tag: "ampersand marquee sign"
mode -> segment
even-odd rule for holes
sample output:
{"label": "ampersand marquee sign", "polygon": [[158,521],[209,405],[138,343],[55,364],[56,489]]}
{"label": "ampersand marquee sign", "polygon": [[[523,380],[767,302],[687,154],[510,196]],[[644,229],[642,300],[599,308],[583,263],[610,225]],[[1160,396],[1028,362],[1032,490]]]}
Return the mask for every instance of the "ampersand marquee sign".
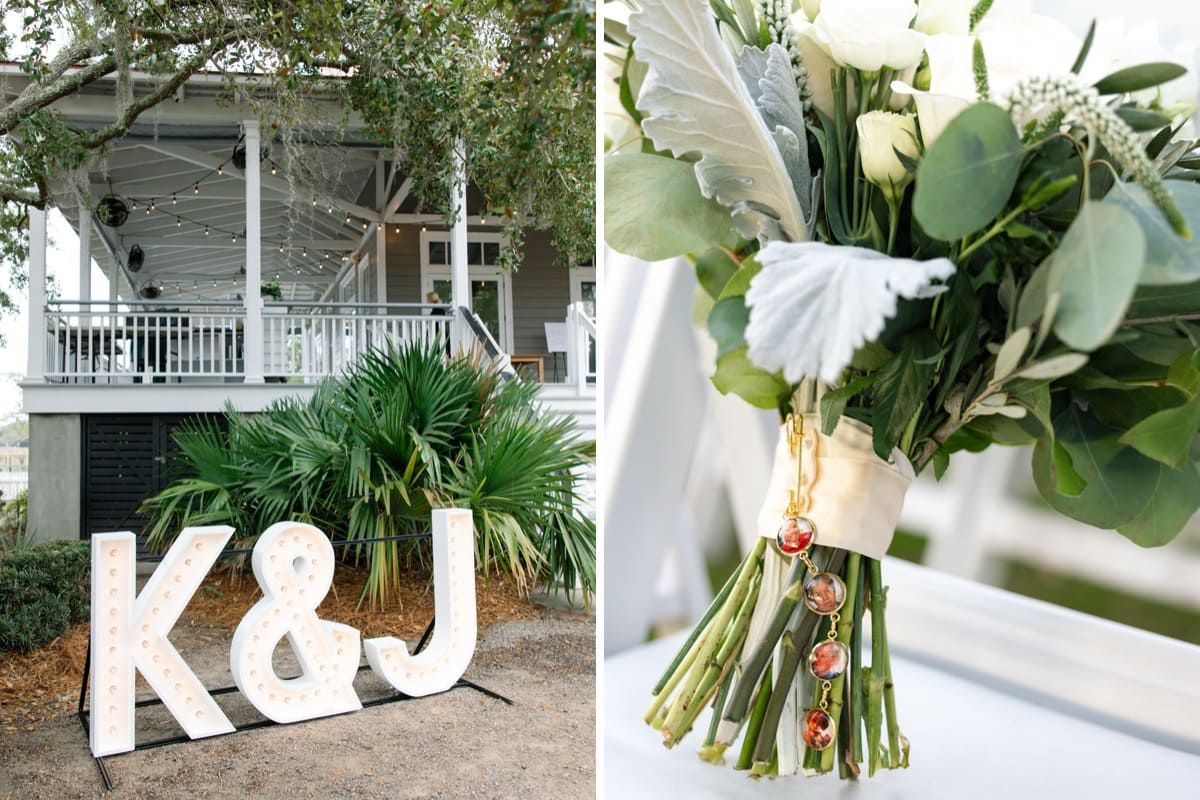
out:
{"label": "ampersand marquee sign", "polygon": [[[90,747],[97,758],[135,749],[135,671],[139,671],[191,739],[234,732],[234,727],[167,636],[233,533],[229,526],[184,528],[140,594],[135,595],[136,537],[127,531],[92,535]],[[263,715],[276,722],[287,723],[355,711],[363,708],[353,686],[360,654],[360,632],[349,626],[321,619],[315,611],[330,587],[334,572],[334,551],[327,536],[312,525],[282,521],[265,530],[253,549],[253,572],[265,596],[245,614],[234,634],[229,663],[237,688]],[[476,617],[472,515],[468,510],[443,509],[432,512],[436,627],[429,647],[411,656],[404,642],[391,636],[363,641],[370,668],[399,691],[415,697],[446,691],[463,675],[472,657],[476,638]],[[272,664],[272,652],[285,635],[303,670],[297,678],[280,678]]]}

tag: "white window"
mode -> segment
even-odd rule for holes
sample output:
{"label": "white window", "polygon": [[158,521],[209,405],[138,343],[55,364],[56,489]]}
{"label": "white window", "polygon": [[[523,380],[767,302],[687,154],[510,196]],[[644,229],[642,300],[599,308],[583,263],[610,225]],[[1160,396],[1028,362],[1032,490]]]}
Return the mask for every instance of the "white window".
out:
{"label": "white window", "polygon": [[[513,320],[511,278],[508,271],[498,265],[500,252],[504,237],[498,233],[468,232],[468,275],[471,285],[471,297],[472,307],[482,320],[503,351],[511,353],[513,338]],[[450,231],[422,231],[421,236],[421,257],[422,303],[429,292],[436,292],[443,303],[451,303]]]}

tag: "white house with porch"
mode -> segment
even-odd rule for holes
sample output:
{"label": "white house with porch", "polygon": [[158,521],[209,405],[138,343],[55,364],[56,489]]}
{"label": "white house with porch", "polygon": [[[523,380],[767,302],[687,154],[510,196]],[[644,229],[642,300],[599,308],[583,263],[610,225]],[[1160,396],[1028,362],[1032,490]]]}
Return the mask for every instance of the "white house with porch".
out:
{"label": "white house with porch", "polygon": [[[548,232],[528,228],[517,272],[498,265],[504,235],[465,173],[460,153],[453,203],[466,211],[453,219],[422,212],[411,194],[404,159],[351,124],[338,136],[309,133],[303,142],[264,130],[248,106],[217,100],[223,92],[220,76],[196,75],[168,103],[147,111],[100,164],[55,186],[59,209],[79,235],[79,297],[48,298],[46,212],[30,209],[30,296],[28,373],[21,386],[30,423],[30,530],[40,537],[69,538],[101,530],[138,529],[140,501],[166,485],[171,429],[188,416],[220,413],[227,403],[240,411],[257,412],[282,396],[305,396],[365,351],[388,342],[443,339],[456,348],[479,347],[522,379],[540,381],[547,412],[574,414],[584,436],[595,437],[595,268],[559,265]],[[95,128],[114,121],[111,82],[59,100],[56,106],[72,125]],[[344,110],[332,100],[313,99],[312,117],[338,121]],[[20,91],[26,78],[14,65],[0,65],[7,91]],[[108,297],[96,297],[91,285],[93,259],[108,277]]]}

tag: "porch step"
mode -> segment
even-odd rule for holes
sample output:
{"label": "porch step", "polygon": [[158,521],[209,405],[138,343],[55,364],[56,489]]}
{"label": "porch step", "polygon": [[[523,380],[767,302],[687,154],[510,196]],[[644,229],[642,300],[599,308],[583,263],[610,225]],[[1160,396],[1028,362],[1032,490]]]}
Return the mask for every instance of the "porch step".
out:
{"label": "porch step", "polygon": [[573,417],[576,421],[577,429],[581,438],[590,441],[596,441],[596,394],[595,387],[590,385],[581,390],[577,386],[570,384],[544,384],[539,393],[539,400],[547,411],[554,414]]}

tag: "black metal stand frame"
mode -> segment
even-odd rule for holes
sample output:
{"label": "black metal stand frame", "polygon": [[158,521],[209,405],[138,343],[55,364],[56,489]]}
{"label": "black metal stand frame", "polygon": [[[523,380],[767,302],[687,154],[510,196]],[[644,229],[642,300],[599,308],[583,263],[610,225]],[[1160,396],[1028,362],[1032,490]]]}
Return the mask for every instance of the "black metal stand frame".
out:
{"label": "black metal stand frame", "polygon": [[[87,692],[91,663],[91,634],[89,630],[89,638],[78,703],[77,714],[84,731],[85,740],[90,741],[89,717],[91,712],[86,708]],[[431,534],[427,532],[357,540],[330,542],[335,547],[354,546],[371,543],[432,538]],[[468,688],[509,705],[515,704],[511,699],[467,679],[460,677],[446,692],[461,688]],[[131,752],[196,741],[185,735],[178,735],[156,739],[135,744]],[[235,727],[234,731],[203,738],[211,739],[282,724],[302,724],[298,723],[279,723],[266,718]],[[421,698],[398,692],[390,695],[363,702],[361,707],[366,708]],[[114,788],[104,759],[115,756],[95,756],[94,758],[107,792]],[[413,651],[414,656],[425,647],[434,629],[436,621],[436,616],[428,624]],[[219,557],[252,553],[254,548],[235,548],[222,551]],[[135,702],[135,709],[162,705],[162,699],[156,698]],[[210,695],[230,694],[239,691],[237,686],[226,686],[209,690]],[[162,556],[139,556],[138,562],[161,562]],[[358,673],[370,669],[368,664],[358,666]]]}

